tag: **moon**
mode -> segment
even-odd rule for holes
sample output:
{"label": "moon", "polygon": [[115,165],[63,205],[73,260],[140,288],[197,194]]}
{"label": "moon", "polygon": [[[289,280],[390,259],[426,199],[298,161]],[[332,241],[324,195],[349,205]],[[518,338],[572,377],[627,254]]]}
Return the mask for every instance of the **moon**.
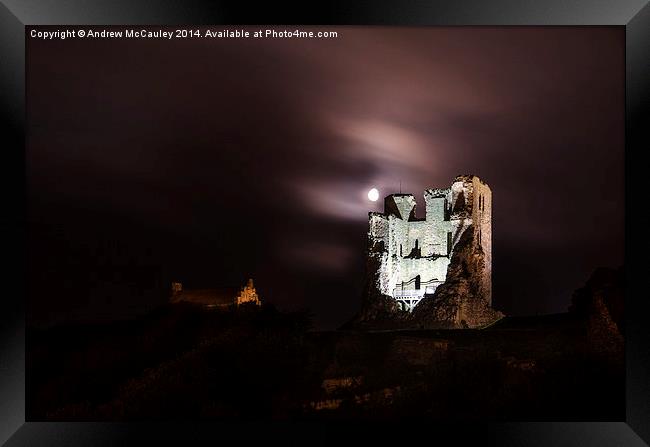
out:
{"label": "moon", "polygon": [[377,201],[379,197],[379,193],[377,189],[376,188],[372,188],[368,193],[368,199],[373,202]]}

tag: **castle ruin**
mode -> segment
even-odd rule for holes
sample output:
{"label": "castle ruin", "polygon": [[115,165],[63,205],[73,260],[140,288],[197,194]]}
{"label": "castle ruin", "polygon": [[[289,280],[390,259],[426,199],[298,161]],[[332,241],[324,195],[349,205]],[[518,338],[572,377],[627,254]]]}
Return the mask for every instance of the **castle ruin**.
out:
{"label": "castle ruin", "polygon": [[261,306],[261,301],[253,283],[253,279],[249,279],[246,285],[239,288],[238,290],[230,288],[208,289],[184,289],[182,283],[178,282],[172,282],[170,302],[174,303],[181,302],[185,302],[200,305],[206,308],[227,308],[233,306],[238,307],[242,305],[250,305]]}
{"label": "castle ruin", "polygon": [[253,279],[249,279],[247,285],[241,288],[240,291],[235,300],[235,304],[238,306],[249,303],[254,305],[261,306],[261,302],[254,286]]}
{"label": "castle ruin", "polygon": [[425,218],[415,217],[416,202],[413,194],[391,194],[384,199],[384,213],[370,212],[367,255],[368,273],[368,290],[362,318],[371,319],[380,314],[392,314],[421,326],[464,327],[477,327],[493,322],[503,315],[491,308],[492,300],[491,268],[492,264],[492,229],[491,225],[492,193],[490,187],[476,175],[456,176],[450,188],[424,190]]}

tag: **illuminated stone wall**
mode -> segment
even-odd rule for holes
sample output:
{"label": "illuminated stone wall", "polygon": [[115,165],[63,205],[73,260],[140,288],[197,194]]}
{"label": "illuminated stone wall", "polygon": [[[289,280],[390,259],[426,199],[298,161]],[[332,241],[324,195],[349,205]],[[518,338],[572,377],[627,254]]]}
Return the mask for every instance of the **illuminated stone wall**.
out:
{"label": "illuminated stone wall", "polygon": [[473,232],[473,239],[485,262],[476,279],[480,285],[480,295],[487,305],[491,305],[491,218],[492,196],[489,186],[476,176],[456,176],[450,188],[440,189],[429,189],[424,192],[425,208],[425,219],[415,218],[415,198],[410,194],[395,194],[385,197],[383,213],[369,213],[368,249],[369,264],[375,271],[369,272],[372,292],[391,297],[397,301],[399,309],[411,311],[424,296],[432,296],[440,285],[445,282],[449,265],[456,245],[467,228]]}
{"label": "illuminated stone wall", "polygon": [[236,298],[236,303],[238,306],[242,304],[249,303],[254,304],[260,306],[261,302],[254,286],[252,279],[249,279],[247,285],[240,290],[239,294]]}

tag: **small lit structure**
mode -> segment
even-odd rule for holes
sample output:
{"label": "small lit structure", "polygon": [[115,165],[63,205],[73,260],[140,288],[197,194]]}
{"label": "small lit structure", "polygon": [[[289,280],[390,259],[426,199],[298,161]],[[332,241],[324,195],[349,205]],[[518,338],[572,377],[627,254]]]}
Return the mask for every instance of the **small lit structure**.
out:
{"label": "small lit structure", "polygon": [[260,306],[261,302],[254,286],[252,277],[248,282],[246,286],[241,288],[239,294],[236,298],[236,306],[247,303],[251,303]]}

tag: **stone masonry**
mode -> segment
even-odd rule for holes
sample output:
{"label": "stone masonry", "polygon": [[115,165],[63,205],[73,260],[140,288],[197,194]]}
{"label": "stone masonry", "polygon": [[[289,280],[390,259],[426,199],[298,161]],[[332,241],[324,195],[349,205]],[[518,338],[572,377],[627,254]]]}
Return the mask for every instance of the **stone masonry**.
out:
{"label": "stone masonry", "polygon": [[369,224],[367,258],[368,280],[361,320],[392,318],[422,327],[478,327],[491,323],[504,315],[492,309],[492,284],[491,277],[492,255],[492,228],[491,224],[492,194],[490,187],[476,175],[456,176],[450,188],[424,190],[425,218],[416,217],[414,196],[410,194],[393,194],[385,197],[383,213],[369,212]]}

